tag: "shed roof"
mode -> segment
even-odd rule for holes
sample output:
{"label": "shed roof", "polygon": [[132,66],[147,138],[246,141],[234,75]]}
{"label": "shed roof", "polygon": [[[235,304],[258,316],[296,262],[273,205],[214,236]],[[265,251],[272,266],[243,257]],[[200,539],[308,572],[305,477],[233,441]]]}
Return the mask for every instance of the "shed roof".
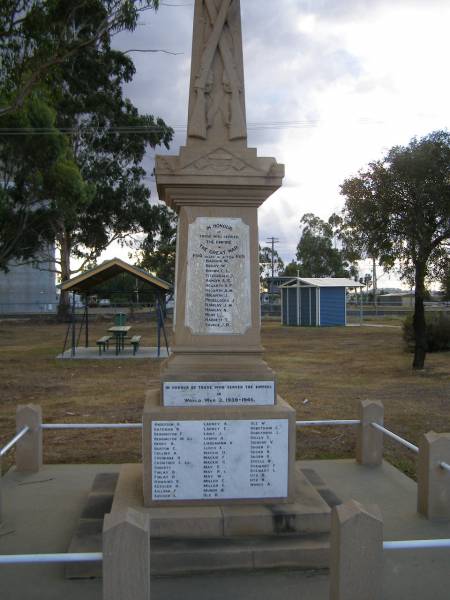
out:
{"label": "shed roof", "polygon": [[81,293],[88,293],[91,289],[123,272],[130,274],[140,280],[159,290],[168,291],[172,286],[167,282],[138,267],[129,264],[118,258],[114,258],[106,261],[90,270],[62,283],[58,287],[63,291],[69,291]]}
{"label": "shed roof", "polygon": [[350,279],[344,278],[334,278],[328,277],[318,278],[314,278],[295,277],[280,287],[302,287],[306,286],[319,287],[364,287],[364,285]]}

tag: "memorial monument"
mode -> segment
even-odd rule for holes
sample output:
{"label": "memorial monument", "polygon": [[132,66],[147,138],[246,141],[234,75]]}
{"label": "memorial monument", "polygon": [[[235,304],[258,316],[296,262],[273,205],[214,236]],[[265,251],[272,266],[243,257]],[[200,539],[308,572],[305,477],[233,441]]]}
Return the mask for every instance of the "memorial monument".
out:
{"label": "memorial monument", "polygon": [[[194,561],[201,569],[210,566],[212,545],[203,548],[210,555],[196,561],[193,556],[202,546],[185,547],[185,555],[175,543],[172,556],[170,541],[233,539],[244,547],[236,554],[227,547],[214,546],[224,568],[242,567],[247,559],[256,567],[255,548],[248,545],[248,536],[270,536],[272,541],[277,537],[329,532],[331,510],[295,463],[296,430],[295,411],[277,394],[275,374],[263,360],[260,333],[258,207],[281,186],[285,168],[273,158],[261,158],[247,143],[240,4],[239,0],[195,0],[195,6],[187,140],[177,156],[157,156],[156,175],[159,197],[178,213],[174,326],[171,357],[162,365],[160,389],[148,390],[143,416],[143,464],[124,466],[120,476],[111,514],[118,514],[131,506],[150,515],[150,534],[152,538],[152,568],[159,572],[189,571]],[[272,555],[269,564],[286,564],[286,547],[279,562]],[[315,561],[307,566],[322,566]]]}
{"label": "memorial monument", "polygon": [[[247,147],[240,7],[237,0],[202,0],[195,5],[187,142],[178,156],[157,156],[156,177],[160,198],[178,213],[176,288],[173,353],[162,368],[160,394],[150,395],[144,414],[144,499],[149,506],[161,501],[176,502],[197,500],[208,501],[258,499],[262,501],[287,500],[292,494],[295,424],[294,410],[277,397],[274,374],[263,360],[260,336],[259,273],[257,208],[281,185],[284,168],[271,158],[258,158],[255,150]],[[167,477],[169,465],[173,476]]]}

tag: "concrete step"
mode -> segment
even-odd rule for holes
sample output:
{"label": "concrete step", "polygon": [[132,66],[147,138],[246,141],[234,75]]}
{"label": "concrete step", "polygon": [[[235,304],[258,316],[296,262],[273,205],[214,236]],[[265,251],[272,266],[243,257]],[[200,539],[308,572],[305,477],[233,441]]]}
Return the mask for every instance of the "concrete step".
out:
{"label": "concrete step", "polygon": [[171,539],[154,539],[151,543],[151,574],[157,576],[162,576],[231,571],[245,571],[287,568],[304,569],[327,569],[329,564],[329,534],[320,534],[313,536],[295,536],[228,539],[203,540]]}

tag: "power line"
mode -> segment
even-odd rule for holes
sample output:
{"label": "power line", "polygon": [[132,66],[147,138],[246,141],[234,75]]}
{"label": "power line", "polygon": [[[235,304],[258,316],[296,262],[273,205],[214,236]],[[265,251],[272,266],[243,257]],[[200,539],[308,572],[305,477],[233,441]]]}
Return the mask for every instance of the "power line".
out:
{"label": "power line", "polygon": [[[54,135],[58,133],[94,133],[98,132],[100,128],[92,126],[81,126],[78,127],[44,128],[20,127],[0,128],[0,135],[6,136],[21,135]],[[282,130],[313,128],[326,122],[319,119],[308,119],[310,120],[287,121],[248,122],[247,127],[248,131]],[[136,125],[134,126],[112,126],[105,129],[101,128],[101,133],[106,134],[122,134],[126,135],[135,134],[163,133],[168,130],[160,126],[150,126]],[[361,125],[383,125],[388,121],[363,118],[355,122]],[[187,129],[186,126],[177,125],[169,127],[176,133],[186,133]]]}

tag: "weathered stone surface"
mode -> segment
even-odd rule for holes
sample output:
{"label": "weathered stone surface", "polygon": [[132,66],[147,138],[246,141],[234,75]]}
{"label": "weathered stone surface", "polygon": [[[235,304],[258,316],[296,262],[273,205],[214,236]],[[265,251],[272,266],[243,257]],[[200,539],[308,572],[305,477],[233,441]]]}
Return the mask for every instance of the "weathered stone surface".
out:
{"label": "weathered stone surface", "polygon": [[150,600],[150,527],[148,515],[139,512],[129,508],[120,522],[108,515],[105,517],[103,531],[103,600]]}
{"label": "weathered stone surface", "polygon": [[330,581],[330,600],[381,600],[381,582],[383,562],[383,522],[378,507],[365,508],[353,500],[351,500],[334,508],[332,514],[331,541]]}
{"label": "weathered stone surface", "polygon": [[40,405],[27,404],[29,405],[18,405],[16,412],[16,431],[18,432],[26,426],[30,428],[27,434],[18,441],[16,445],[16,467],[18,471],[27,472],[37,472],[41,469],[43,462],[42,453],[43,455],[42,436],[42,411]]}
{"label": "weathered stone surface", "polygon": [[441,433],[429,432],[422,437],[419,447],[418,468],[417,472],[418,478],[418,512],[424,515],[431,520],[450,520],[450,472],[440,467],[440,463],[443,462],[450,464],[450,433]]}
{"label": "weathered stone surface", "polygon": [[383,433],[375,429],[371,424],[374,422],[383,425],[384,417],[384,408],[381,402],[365,400],[360,403],[359,408],[359,416],[361,423],[357,429],[356,457],[358,462],[366,466],[377,466],[382,463],[383,455]]}
{"label": "weathered stone surface", "polygon": [[[159,156],[156,160],[156,175],[159,197],[178,213],[176,280],[176,302],[174,320],[173,354],[161,370],[162,382],[193,381],[219,382],[228,381],[274,381],[274,375],[263,361],[260,336],[259,265],[257,209],[281,184],[285,169],[272,158],[259,158],[255,150],[247,147],[240,8],[240,0],[195,0],[195,10],[187,141],[178,156]],[[224,272],[216,282],[221,299],[220,308],[211,295],[213,288],[206,272],[214,266],[211,260],[208,268],[205,256],[210,256],[211,247],[201,248],[203,229],[214,223],[218,225],[232,225],[237,244],[232,258],[213,263]],[[226,242],[233,241],[223,238],[219,245],[221,250],[227,250]]]}
{"label": "weathered stone surface", "polygon": [[129,507],[144,512],[150,516],[151,538],[180,539],[203,539],[262,536],[270,535],[274,537],[281,536],[319,534],[330,532],[330,508],[303,475],[297,462],[295,470],[294,498],[293,503],[265,505],[258,503],[244,505],[236,504],[222,504],[215,506],[149,507],[144,507],[142,493],[142,473],[139,465],[124,465],[121,470],[113,505],[111,511],[111,518],[121,519]]}

